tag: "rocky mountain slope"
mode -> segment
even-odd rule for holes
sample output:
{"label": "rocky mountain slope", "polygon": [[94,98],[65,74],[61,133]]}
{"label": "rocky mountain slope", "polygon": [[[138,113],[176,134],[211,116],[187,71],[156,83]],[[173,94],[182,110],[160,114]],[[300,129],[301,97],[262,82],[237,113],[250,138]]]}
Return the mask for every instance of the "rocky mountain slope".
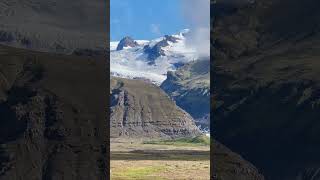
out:
{"label": "rocky mountain slope", "polygon": [[[248,160],[261,170],[266,179],[278,180],[301,179],[300,176],[311,169],[319,169],[320,161],[318,153],[320,149],[318,116],[320,118],[319,107],[320,68],[319,55],[320,36],[318,23],[320,15],[316,8],[320,5],[318,1],[314,0],[301,1],[297,0],[281,0],[263,1],[257,0],[249,3],[228,4],[223,1],[216,1],[215,22],[212,30],[214,63],[212,63],[213,73],[211,78],[214,86],[214,119],[215,135],[218,140]],[[305,175],[304,179],[311,179],[316,176]]]}
{"label": "rocky mountain slope", "polygon": [[208,129],[210,123],[209,120],[210,118],[209,113],[210,109],[209,104],[209,88],[210,82],[209,74],[210,67],[208,58],[199,58],[196,50],[187,45],[186,41],[188,40],[190,31],[188,30],[184,30],[176,35],[166,35],[163,37],[149,41],[135,40],[130,37],[125,37],[119,42],[111,42],[111,53],[110,57],[111,69],[111,75],[113,76],[131,79],[141,79],[149,81],[159,86],[176,101],[177,105],[189,113],[196,121],[198,125],[202,125],[203,127]]}
{"label": "rocky mountain slope", "polygon": [[116,78],[111,78],[111,90],[110,88],[111,104],[110,108],[111,110],[110,120],[111,132],[111,138],[135,138],[139,137],[148,138],[163,138],[190,137],[200,135],[200,131],[195,125],[191,116],[180,108],[157,86],[140,80],[135,80]]}
{"label": "rocky mountain slope", "polygon": [[19,0],[2,0],[0,3],[0,19],[1,23],[0,28],[0,43],[12,46],[26,48],[31,48],[35,50],[56,52],[63,53],[70,53],[76,49],[87,49],[102,50],[106,48],[107,37],[105,34],[109,25],[108,21],[106,8],[108,3],[102,0],[94,0],[90,1],[82,0],[76,2],[71,0],[51,0],[47,1],[37,0],[27,0],[23,1]]}
{"label": "rocky mountain slope", "polygon": [[210,128],[210,65],[210,59],[201,59],[189,63],[177,69],[177,71],[172,72],[168,72],[166,80],[162,83],[160,87],[171,97],[176,101],[177,105],[189,113],[196,121],[196,123],[204,128]]}
{"label": "rocky mountain slope", "polygon": [[108,133],[105,117],[105,104],[108,100],[106,92],[105,57],[90,58],[90,57],[69,56],[35,52],[29,50],[25,50],[0,46],[0,119],[1,123],[0,130],[0,179],[6,180],[31,179],[72,179],[76,180],[83,179],[107,179],[107,151]]}
{"label": "rocky mountain slope", "polygon": [[126,37],[124,37],[118,44],[116,50],[118,51],[122,50],[126,48],[130,48],[138,46],[139,44],[130,37],[128,36]]}
{"label": "rocky mountain slope", "polygon": [[213,152],[212,164],[213,168],[211,179],[216,180],[264,180],[264,176],[260,174],[260,173],[257,168],[253,166],[253,165],[242,158],[242,157],[235,153],[230,150],[218,142],[214,140],[213,139],[213,143],[211,147],[211,151]]}

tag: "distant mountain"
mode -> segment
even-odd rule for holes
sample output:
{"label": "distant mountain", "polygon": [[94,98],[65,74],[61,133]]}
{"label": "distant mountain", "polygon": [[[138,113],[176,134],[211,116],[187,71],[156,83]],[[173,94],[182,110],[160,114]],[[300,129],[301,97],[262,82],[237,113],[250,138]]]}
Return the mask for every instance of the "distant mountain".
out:
{"label": "distant mountain", "polygon": [[132,39],[133,38],[126,36],[128,37],[123,38],[119,43],[117,46],[117,50],[116,48],[117,51],[122,50],[126,48],[130,48],[138,46],[138,43]]}
{"label": "distant mountain", "polygon": [[112,48],[110,57],[111,63],[111,76],[121,77],[129,79],[139,79],[156,84],[162,88],[177,104],[180,107],[192,115],[198,125],[208,130],[210,125],[210,117],[209,113],[210,109],[210,66],[209,57],[199,57],[196,50],[187,46],[186,40],[187,42],[190,30],[184,30],[176,35],[166,35],[163,37],[150,41],[135,40],[130,37],[125,37],[119,42],[110,42]]}
{"label": "distant mountain", "polygon": [[166,75],[168,71],[173,71],[184,64],[199,58],[195,49],[187,46],[186,41],[187,35],[189,30],[184,30],[176,35],[167,35],[163,37],[153,40],[149,41],[145,40],[135,40],[129,37],[125,37],[119,42],[111,42],[110,44],[111,48],[110,59],[111,60],[110,64],[111,75],[119,77],[127,78],[132,79],[147,79],[155,84],[159,85],[166,79]]}
{"label": "distant mountain", "polygon": [[85,0],[74,1],[66,0],[51,0],[47,1],[37,0],[27,0],[23,1],[19,0],[1,0],[0,5],[0,19],[1,23],[0,28],[0,43],[3,44],[23,48],[27,48],[40,51],[46,51],[71,54],[76,49],[106,50],[106,42],[108,42],[106,34],[109,23],[106,22],[107,16],[106,7],[109,4],[102,0],[93,0],[89,1]]}
{"label": "distant mountain", "polygon": [[168,72],[167,79],[162,83],[160,87],[170,96],[176,101],[177,105],[192,115],[195,120],[197,124],[203,128],[210,129],[210,66],[210,59],[200,59],[188,63],[179,68],[174,72]]}
{"label": "distant mountain", "polygon": [[192,117],[176,105],[158,86],[139,80],[134,80],[118,78],[111,78],[111,90],[110,94],[111,98],[111,107],[110,105],[111,112],[110,116],[111,136],[113,138],[159,138],[193,137],[201,134],[199,129],[195,125]]}
{"label": "distant mountain", "polygon": [[167,46],[168,48],[170,44],[168,43],[178,43],[179,40],[183,40],[184,36],[177,37],[173,36],[165,35],[165,37],[160,41],[154,44],[153,46],[149,44],[144,46],[144,53],[148,54],[147,55],[148,61],[149,59],[149,64],[155,64],[155,60],[160,57],[162,56],[166,56],[167,54],[165,49]]}

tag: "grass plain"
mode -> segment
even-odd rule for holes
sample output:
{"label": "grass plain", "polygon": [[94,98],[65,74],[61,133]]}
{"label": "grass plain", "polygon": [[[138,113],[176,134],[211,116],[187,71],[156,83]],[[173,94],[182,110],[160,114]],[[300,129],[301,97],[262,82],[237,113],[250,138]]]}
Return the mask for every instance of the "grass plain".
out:
{"label": "grass plain", "polygon": [[194,138],[185,138],[174,140],[155,140],[145,141],[147,140],[115,139],[111,139],[111,180],[175,180],[205,180],[209,179],[210,173],[210,152],[209,139],[206,137],[198,137]]}

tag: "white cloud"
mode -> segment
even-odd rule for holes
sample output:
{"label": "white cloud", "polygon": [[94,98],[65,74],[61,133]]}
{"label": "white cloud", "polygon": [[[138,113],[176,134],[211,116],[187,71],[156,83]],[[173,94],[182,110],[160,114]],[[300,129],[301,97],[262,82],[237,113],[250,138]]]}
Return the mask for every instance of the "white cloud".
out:
{"label": "white cloud", "polygon": [[187,42],[189,46],[196,48],[200,56],[210,56],[210,0],[183,0],[182,3],[182,11],[184,16],[191,27],[190,26],[191,32],[191,36]]}

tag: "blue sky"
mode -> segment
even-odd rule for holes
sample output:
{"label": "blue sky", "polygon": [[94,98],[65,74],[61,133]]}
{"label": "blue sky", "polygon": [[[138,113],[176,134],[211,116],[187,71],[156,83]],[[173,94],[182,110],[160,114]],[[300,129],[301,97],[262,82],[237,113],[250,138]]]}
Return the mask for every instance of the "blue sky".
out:
{"label": "blue sky", "polygon": [[185,28],[188,28],[184,19],[181,6],[181,0],[111,0],[110,5],[111,13],[110,17],[111,29],[111,41],[121,40],[125,36],[130,36],[136,39],[145,39],[150,40],[162,36],[166,34],[172,34],[177,32]]}

